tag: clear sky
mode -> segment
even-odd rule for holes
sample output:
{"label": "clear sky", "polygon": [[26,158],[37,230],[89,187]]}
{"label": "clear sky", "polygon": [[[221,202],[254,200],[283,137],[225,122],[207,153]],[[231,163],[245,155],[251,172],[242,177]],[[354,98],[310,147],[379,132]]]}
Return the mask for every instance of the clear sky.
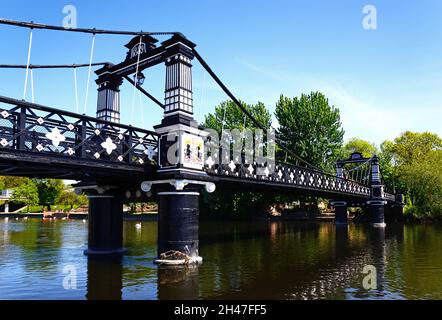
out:
{"label": "clear sky", "polygon": [[[279,94],[295,96],[315,90],[324,91],[331,103],[340,108],[346,139],[356,136],[379,144],[385,139],[392,139],[407,129],[415,131],[432,131],[442,136],[442,0],[407,1],[343,0],[277,1],[237,0],[212,1],[206,0],[170,1],[73,1],[38,1],[10,0],[0,2],[0,16],[4,18],[61,25],[64,17],[62,10],[65,5],[72,4],[77,8],[78,26],[139,31],[180,31],[197,44],[197,49],[233,92],[244,101],[254,103],[262,100],[273,113]],[[92,35],[35,30],[31,60],[35,64],[66,63],[88,63]],[[34,77],[36,102],[75,111],[73,71],[35,70]],[[122,122],[150,129],[162,119],[162,111],[155,105],[143,97],[140,105],[137,95],[132,109],[132,88],[126,84],[122,88]],[[227,98],[195,61],[194,74],[195,119],[201,121],[206,113],[212,111],[215,105]],[[26,64],[29,30],[0,25],[0,38],[3,44],[0,53],[0,63]],[[126,53],[125,45],[131,37],[99,35],[96,39],[94,61],[122,62]],[[25,70],[0,70],[0,95],[22,98],[25,74]],[[164,67],[160,65],[146,72],[145,88],[162,100],[164,87]],[[363,7],[372,4],[377,8],[377,28],[369,31],[363,28]],[[78,72],[80,111],[83,111],[87,74],[87,68]],[[94,116],[96,99],[95,83],[91,82],[87,113]],[[28,89],[28,100],[32,99]]]}

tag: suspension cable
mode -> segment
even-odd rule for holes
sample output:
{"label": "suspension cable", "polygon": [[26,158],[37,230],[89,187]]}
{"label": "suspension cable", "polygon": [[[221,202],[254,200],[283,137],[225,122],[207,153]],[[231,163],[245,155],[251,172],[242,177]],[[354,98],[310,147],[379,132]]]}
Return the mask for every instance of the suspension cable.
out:
{"label": "suspension cable", "polygon": [[226,113],[227,105],[228,101],[227,99],[224,106],[223,104],[223,115],[221,125],[221,138],[223,134],[225,121]]}
{"label": "suspension cable", "polygon": [[66,28],[58,26],[37,23],[31,22],[25,22],[6,19],[0,17],[0,24],[9,25],[33,29],[40,29],[61,31],[68,32],[76,32],[94,34],[102,34],[125,35],[131,35],[135,36],[150,35],[150,36],[155,35],[179,35],[184,37],[183,33],[177,32],[141,32],[127,31],[109,30],[90,28]]}
{"label": "suspension cable", "polygon": [[34,82],[33,71],[34,70],[30,69],[30,73],[31,87],[31,95],[32,103],[35,103],[34,86]]}
{"label": "suspension cable", "polygon": [[138,90],[139,105],[141,116],[142,127],[144,128],[145,126],[144,116],[143,107],[141,96],[141,92],[139,91]]}
{"label": "suspension cable", "polygon": [[[246,114],[249,119],[259,128],[265,131],[267,128],[254,118],[248,110],[243,107],[239,101],[224,84],[200,55],[193,47],[192,51],[196,58],[204,68],[214,80],[230,98],[237,106],[242,112]],[[321,169],[316,167],[308,162],[297,155],[283,144],[281,140],[276,138],[275,141],[282,149],[290,154],[304,164],[309,167],[315,170],[323,172]]]}
{"label": "suspension cable", "polygon": [[125,79],[134,86],[142,93],[154,102],[159,106],[164,109],[165,107],[163,103],[162,103],[148,92],[138,85],[137,85],[135,81],[133,81],[130,77],[126,76],[124,76]]}
{"label": "suspension cable", "polygon": [[77,78],[77,68],[73,68],[74,78],[74,83],[75,97],[76,113],[80,112],[79,111],[78,99],[78,95]]}
{"label": "suspension cable", "polygon": [[[78,68],[89,67],[89,65],[94,66],[109,65],[112,63],[108,62],[95,62],[97,63],[77,64],[71,64],[49,65],[39,65],[29,64],[28,68],[31,69],[59,69],[66,68],[64,69],[73,68]],[[12,64],[0,64],[0,69],[4,68],[5,69],[26,69],[28,65]]]}
{"label": "suspension cable", "polygon": [[[141,51],[142,37],[143,36],[140,36],[140,40],[138,46],[137,58],[136,69],[134,77],[134,82],[138,85],[137,78],[139,70],[139,64]],[[133,91],[132,99],[131,112],[131,123],[133,123],[134,119],[134,108],[135,102],[136,86],[134,86]]]}
{"label": "suspension cable", "polygon": [[88,74],[86,92],[85,97],[84,108],[83,113],[86,114],[87,103],[88,101],[89,87],[90,83],[91,73],[92,62],[95,44],[95,34],[93,34],[92,38],[92,42],[91,47],[89,65],[88,70]]}
{"label": "suspension cable", "polygon": [[27,58],[26,71],[25,82],[24,86],[23,99],[24,101],[26,98],[27,89],[28,77],[29,69],[31,52],[32,48],[33,33],[33,29],[31,28],[30,32],[29,41]]}

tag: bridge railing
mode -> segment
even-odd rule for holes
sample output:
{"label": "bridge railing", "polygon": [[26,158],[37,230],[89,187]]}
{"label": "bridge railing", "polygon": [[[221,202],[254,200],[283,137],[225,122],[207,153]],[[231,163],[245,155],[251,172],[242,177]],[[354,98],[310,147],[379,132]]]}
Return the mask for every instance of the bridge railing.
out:
{"label": "bridge railing", "polygon": [[25,152],[34,152],[59,156],[86,159],[91,159],[98,161],[116,162],[141,166],[156,161],[154,157],[158,143],[156,132],[101,120],[91,117],[23,101],[0,96],[0,150],[15,150]]}
{"label": "bridge railing", "polygon": [[358,195],[369,197],[371,193],[370,187],[354,181],[341,178],[322,172],[303,167],[276,162],[273,168],[271,164],[260,165],[256,163],[246,164],[244,163],[236,164],[232,161],[228,164],[206,164],[205,169],[208,174],[232,178],[238,178],[278,184],[320,191],[326,191]]}

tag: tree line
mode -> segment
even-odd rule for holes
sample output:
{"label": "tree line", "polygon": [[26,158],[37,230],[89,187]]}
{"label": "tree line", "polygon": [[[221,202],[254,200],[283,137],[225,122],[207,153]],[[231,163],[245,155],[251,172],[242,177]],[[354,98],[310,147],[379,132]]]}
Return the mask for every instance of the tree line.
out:
{"label": "tree line", "polygon": [[79,206],[87,204],[87,198],[83,195],[77,195],[64,184],[62,180],[56,179],[32,179],[24,177],[9,177],[0,176],[0,189],[10,189],[14,190],[11,200],[16,203],[26,205],[28,212],[30,207],[40,206],[42,211],[47,210],[51,211],[51,206],[56,205],[61,205],[68,209],[72,209]]}

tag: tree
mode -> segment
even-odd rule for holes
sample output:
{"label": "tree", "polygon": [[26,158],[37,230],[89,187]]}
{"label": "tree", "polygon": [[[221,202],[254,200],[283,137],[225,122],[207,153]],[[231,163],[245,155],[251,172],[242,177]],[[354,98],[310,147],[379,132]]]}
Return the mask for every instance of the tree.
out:
{"label": "tree", "polygon": [[401,168],[402,171],[401,176],[408,189],[412,207],[408,209],[409,213],[418,218],[425,218],[429,217],[434,218],[442,218],[442,150],[432,150],[420,158],[420,160],[410,164],[403,165]]}
{"label": "tree", "polygon": [[26,204],[28,207],[28,213],[29,211],[29,206],[38,204],[39,202],[38,190],[37,187],[33,181],[27,178],[22,180],[22,184],[14,189],[14,193],[12,195],[12,200],[13,202],[22,203]]}
{"label": "tree", "polygon": [[39,200],[39,204],[42,205],[47,206],[49,211],[51,209],[50,206],[55,203],[58,198],[65,187],[62,180],[54,179],[32,179],[36,185],[38,190]]}
{"label": "tree", "polygon": [[[223,127],[223,118],[224,120],[224,129],[233,129],[256,128],[256,126],[242,111],[232,100],[226,100],[215,107],[215,112],[206,115],[202,127],[209,128],[216,130],[221,137],[221,131]],[[271,126],[271,114],[263,103],[259,102],[255,105],[251,104],[247,104],[244,102],[240,101],[243,107],[261,124],[268,130]]]}
{"label": "tree", "polygon": [[[313,92],[308,95],[302,93],[301,97],[289,98],[282,95],[276,105],[275,115],[279,123],[279,128],[277,131],[277,136],[282,143],[296,154],[318,168],[332,170],[335,162],[339,156],[343,141],[344,131],[341,126],[339,109],[329,105],[328,99],[321,92]],[[288,155],[289,160],[292,157]]]}
{"label": "tree", "polygon": [[21,185],[29,180],[30,179],[25,177],[7,176],[0,176],[0,189],[13,189],[20,186]]}
{"label": "tree", "polygon": [[[252,192],[239,192],[231,190],[219,189],[213,194],[203,194],[201,198],[202,208],[202,213],[212,213],[224,214],[247,215],[261,211],[268,204],[274,201],[274,196],[267,194]],[[202,126],[208,128],[216,130],[221,138],[222,129],[233,129],[256,128],[256,125],[248,118],[244,114],[236,105],[233,101],[229,100],[221,103],[215,107],[215,111],[206,115]],[[271,126],[271,114],[263,103],[259,102],[256,104],[248,104],[241,102],[243,107],[261,124],[268,130]]]}
{"label": "tree", "polygon": [[365,140],[357,138],[354,137],[345,143],[342,149],[341,154],[341,159],[345,159],[349,157],[352,153],[357,152],[362,153],[362,154],[365,158],[369,158],[373,156],[374,154],[378,154],[379,153],[378,149],[375,144],[369,142]]}
{"label": "tree", "polygon": [[442,150],[442,139],[436,134],[428,132],[419,133],[415,132],[407,131],[403,133],[399,137],[395,139],[393,144],[388,144],[389,149],[388,151],[392,153],[396,162],[399,166],[403,164],[410,164],[416,161],[419,161],[427,155],[430,151],[435,150]]}
{"label": "tree", "polygon": [[[436,134],[428,132],[421,133],[406,131],[393,141],[385,141],[381,146],[384,163],[381,162],[381,168],[385,181],[392,180],[397,190],[400,190],[406,194],[408,206],[405,209],[408,214],[418,218],[429,217],[442,217],[441,201],[442,197],[442,139]],[[386,173],[390,175],[387,180]]]}
{"label": "tree", "polygon": [[59,204],[62,204],[66,206],[70,206],[70,210],[71,208],[72,210],[75,205],[79,206],[82,205],[87,204],[87,200],[86,196],[82,195],[77,195],[75,192],[71,191],[62,191],[57,200],[55,201]]}

